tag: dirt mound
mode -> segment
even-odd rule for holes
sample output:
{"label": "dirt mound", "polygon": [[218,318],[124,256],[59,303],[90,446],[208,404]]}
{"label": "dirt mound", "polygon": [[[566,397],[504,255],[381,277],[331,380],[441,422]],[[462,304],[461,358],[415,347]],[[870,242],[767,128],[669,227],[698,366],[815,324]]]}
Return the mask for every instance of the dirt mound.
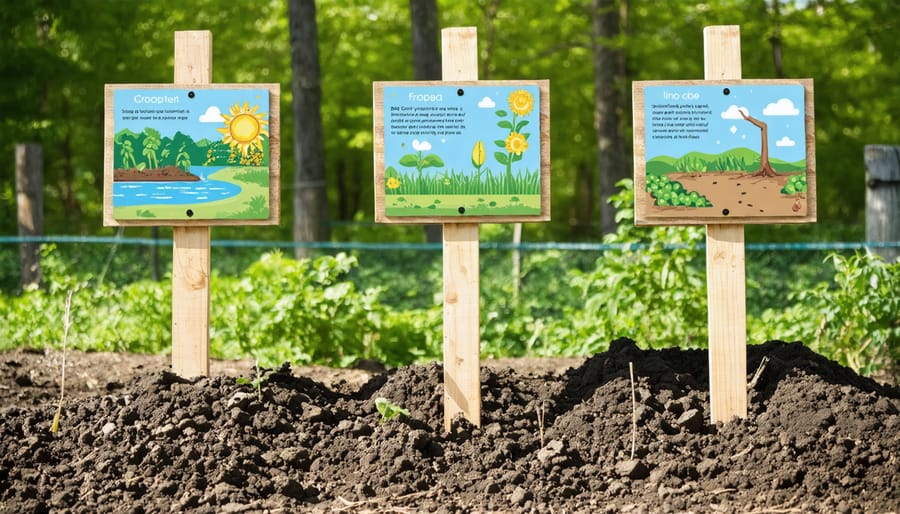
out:
{"label": "dirt mound", "polygon": [[[562,373],[527,374],[508,368],[482,368],[483,420],[479,429],[460,419],[449,434],[442,431],[442,370],[439,365],[411,366],[374,376],[361,387],[327,386],[283,367],[261,386],[261,393],[226,376],[187,381],[163,370],[142,372],[137,378],[85,394],[68,402],[60,433],[48,432],[56,407],[46,396],[8,395],[0,413],[0,512],[138,512],[391,511],[686,512],[900,512],[900,392],[859,376],[795,344],[772,342],[748,348],[748,376],[766,356],[769,360],[751,394],[749,418],[717,426],[709,424],[707,355],[705,351],[643,350],[623,339],[601,353]],[[381,396],[409,410],[411,415],[381,422],[373,400]],[[628,362],[634,363],[638,421],[632,457],[632,408]]]}

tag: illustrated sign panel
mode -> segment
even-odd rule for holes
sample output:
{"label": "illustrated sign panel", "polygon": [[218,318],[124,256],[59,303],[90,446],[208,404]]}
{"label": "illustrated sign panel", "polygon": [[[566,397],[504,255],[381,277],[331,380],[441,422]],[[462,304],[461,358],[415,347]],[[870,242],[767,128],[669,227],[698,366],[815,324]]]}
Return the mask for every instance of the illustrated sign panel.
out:
{"label": "illustrated sign panel", "polygon": [[473,222],[473,218],[487,218],[491,221],[534,220],[549,220],[549,89],[547,81],[517,82],[499,81],[483,82],[439,82],[375,83],[375,167],[376,221],[400,223],[420,222],[424,220]]}
{"label": "illustrated sign panel", "polygon": [[636,224],[748,223],[815,222],[815,168],[812,89],[812,80],[776,81],[728,81],[638,82],[634,84],[635,113],[635,186]]}
{"label": "illustrated sign panel", "polygon": [[106,85],[106,143],[104,197],[104,220],[107,225],[138,224],[272,224],[278,222],[278,85],[212,85],[208,86]]}

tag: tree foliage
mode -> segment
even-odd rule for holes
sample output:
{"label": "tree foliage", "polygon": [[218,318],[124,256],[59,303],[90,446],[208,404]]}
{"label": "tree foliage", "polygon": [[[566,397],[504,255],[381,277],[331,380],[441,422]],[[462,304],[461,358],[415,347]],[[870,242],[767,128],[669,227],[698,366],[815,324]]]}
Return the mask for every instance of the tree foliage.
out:
{"label": "tree foliage", "polygon": [[[0,152],[7,164],[0,167],[0,221],[3,233],[15,233],[12,146],[18,142],[41,142],[45,153],[45,228],[49,233],[102,233],[103,87],[105,83],[163,83],[172,81],[173,31],[207,29],[213,31],[213,82],[278,82],[282,84],[282,230],[253,231],[253,237],[290,239],[293,169],[290,52],[286,4],[277,0],[223,2],[209,0],[139,2],[23,0],[0,14],[0,30],[9,35],[0,42]],[[624,51],[626,80],[618,84],[620,131],[631,146],[630,80],[702,78],[702,28],[713,24],[740,24],[744,78],[776,78],[773,42],[777,40],[784,77],[812,77],[815,81],[818,215],[823,224],[862,222],[864,188],[863,145],[900,143],[900,81],[896,80],[900,41],[895,35],[900,13],[891,2],[760,0],[713,0],[706,2],[660,2],[653,0],[618,0],[623,33],[604,44]],[[575,210],[579,171],[596,169],[590,0],[550,0],[543,2],[502,2],[495,0],[438,1],[439,26],[477,26],[482,79],[551,79],[554,223],[527,226],[530,239],[571,239],[585,216],[597,216],[598,204]],[[371,81],[413,79],[409,5],[408,1],[319,0],[317,10],[322,76],[322,114],[330,217],[339,221],[369,220],[373,217],[372,110]],[[123,159],[160,159],[160,150],[144,146]],[[421,237],[421,232],[396,228],[395,237]],[[240,237],[247,229],[222,228],[220,235]],[[359,234],[336,232],[336,237],[354,237]]]}

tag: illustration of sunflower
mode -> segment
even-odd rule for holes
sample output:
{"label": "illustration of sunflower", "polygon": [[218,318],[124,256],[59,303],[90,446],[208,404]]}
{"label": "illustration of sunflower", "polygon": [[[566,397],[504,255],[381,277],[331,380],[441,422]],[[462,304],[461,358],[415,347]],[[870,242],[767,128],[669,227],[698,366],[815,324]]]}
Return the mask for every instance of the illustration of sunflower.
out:
{"label": "illustration of sunflower", "polygon": [[532,96],[528,91],[519,89],[521,90],[515,90],[508,96],[508,102],[511,110],[516,114],[520,116],[524,116],[531,112],[534,106],[534,100]]}

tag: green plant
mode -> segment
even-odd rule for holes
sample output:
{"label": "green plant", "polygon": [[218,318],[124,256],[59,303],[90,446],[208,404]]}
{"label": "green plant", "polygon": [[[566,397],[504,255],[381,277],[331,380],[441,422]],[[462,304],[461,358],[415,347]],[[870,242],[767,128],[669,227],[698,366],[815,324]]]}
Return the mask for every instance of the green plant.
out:
{"label": "green plant", "polygon": [[245,377],[240,377],[236,378],[236,383],[240,385],[251,385],[256,391],[259,401],[263,402],[262,393],[262,384],[268,380],[274,372],[272,369],[262,369],[259,364],[259,360],[257,359],[254,366],[254,378],[252,379]]}
{"label": "green plant", "polygon": [[666,175],[648,175],[646,187],[647,190],[655,200],[656,206],[675,206],[698,207],[708,207],[712,206],[711,202],[704,196],[695,191],[687,192],[680,182],[670,180]]}
{"label": "green plant", "polygon": [[433,167],[441,167],[445,165],[443,161],[437,154],[425,154],[425,152],[430,151],[432,147],[428,141],[420,141],[416,139],[412,143],[413,149],[416,150],[416,153],[407,154],[401,157],[398,162],[401,166],[417,168],[416,169],[420,176],[424,168]]}
{"label": "green plant", "polygon": [[380,424],[400,415],[409,416],[410,414],[408,410],[401,407],[382,397],[377,397],[374,402],[377,410],[381,415]]}
{"label": "green plant", "polygon": [[803,174],[791,176],[785,186],[781,189],[781,193],[791,195],[799,193],[803,193],[807,191],[807,182],[806,175],[804,172]]}

